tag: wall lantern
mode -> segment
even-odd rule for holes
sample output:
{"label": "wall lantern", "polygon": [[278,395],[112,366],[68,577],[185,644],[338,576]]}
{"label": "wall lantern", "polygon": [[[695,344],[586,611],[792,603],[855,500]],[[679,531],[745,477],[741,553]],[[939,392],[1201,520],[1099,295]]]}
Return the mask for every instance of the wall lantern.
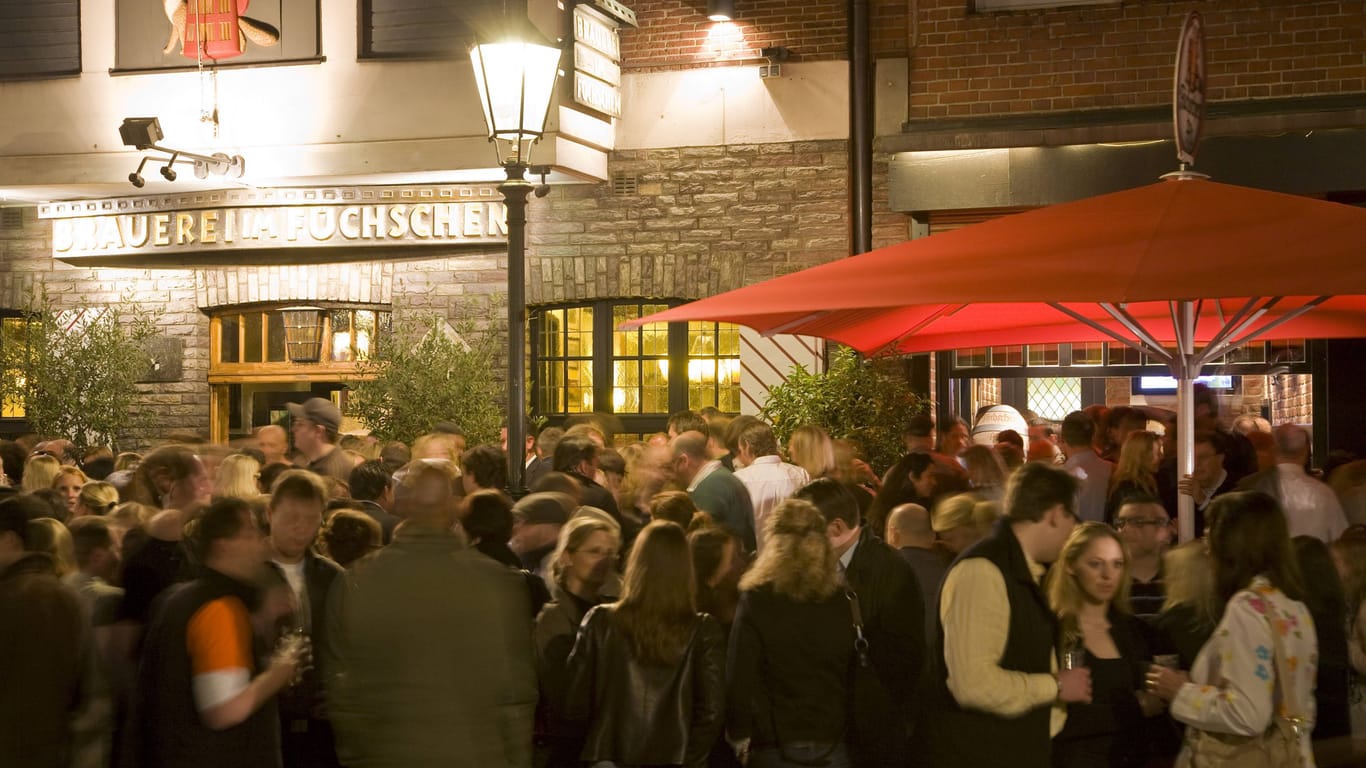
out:
{"label": "wall lantern", "polygon": [[323,328],[323,311],[320,307],[302,306],[281,308],[286,340],[286,356],[293,363],[318,363],[321,355]]}
{"label": "wall lantern", "polygon": [[507,177],[499,187],[506,201],[508,243],[508,362],[506,436],[508,490],[515,499],[524,494],[526,417],[525,408],[525,250],[526,208],[532,185],[526,178],[532,145],[543,136],[563,51],[557,46],[532,41],[530,33],[519,37],[504,37],[495,42],[477,44],[471,51],[471,61],[490,140],[495,144],[498,160]]}
{"label": "wall lantern", "polygon": [[707,13],[709,20],[717,22],[731,21],[735,15],[735,11],[734,0],[708,0],[708,9]]}

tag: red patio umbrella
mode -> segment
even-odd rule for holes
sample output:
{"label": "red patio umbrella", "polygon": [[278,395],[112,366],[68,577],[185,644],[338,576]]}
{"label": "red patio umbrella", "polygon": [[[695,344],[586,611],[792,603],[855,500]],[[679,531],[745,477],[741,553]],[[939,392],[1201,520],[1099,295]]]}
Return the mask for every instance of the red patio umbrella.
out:
{"label": "red patio umbrella", "polygon": [[[972,346],[1105,340],[1123,342],[1165,362],[1178,380],[1179,466],[1183,474],[1193,471],[1193,382],[1202,365],[1235,344],[1256,338],[1333,338],[1366,336],[1366,209],[1290,195],[1212,182],[1197,174],[1179,172],[1156,184],[1035,210],[861,254],[684,305],[627,323],[628,327],[660,321],[713,320],[741,323],[765,334],[794,333],[833,339],[867,353],[885,350],[912,352]],[[1182,539],[1194,535],[1189,496],[1182,498]]]}

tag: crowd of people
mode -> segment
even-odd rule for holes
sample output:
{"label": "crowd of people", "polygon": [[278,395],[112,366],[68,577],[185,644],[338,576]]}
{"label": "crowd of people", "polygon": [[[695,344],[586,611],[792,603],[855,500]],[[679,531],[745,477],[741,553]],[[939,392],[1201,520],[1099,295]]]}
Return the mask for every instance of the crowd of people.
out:
{"label": "crowd of people", "polygon": [[[469,445],[457,425],[442,422],[410,445],[340,434],[341,413],[323,397],[290,406],[289,427],[267,426],[230,447],[179,434],[144,454],[78,451],[67,439],[0,441],[0,767],[45,768],[548,766],[897,766],[1037,766],[1041,768],[1354,764],[1351,735],[1366,736],[1366,548],[1361,462],[1335,456],[1325,483],[1310,470],[1306,431],[1246,417],[1226,427],[1209,392],[1198,392],[1195,472],[1177,476],[1171,423],[1149,432],[1150,414],[1128,407],[1092,408],[1018,430],[985,431],[962,420],[907,416],[904,455],[892,468],[869,467],[858,444],[805,424],[783,433],[756,417],[686,411],[669,417],[668,431],[621,443],[590,417],[528,439],[525,494],[509,495],[505,445]],[[1175,543],[1178,495],[1194,497],[1197,540]]]}

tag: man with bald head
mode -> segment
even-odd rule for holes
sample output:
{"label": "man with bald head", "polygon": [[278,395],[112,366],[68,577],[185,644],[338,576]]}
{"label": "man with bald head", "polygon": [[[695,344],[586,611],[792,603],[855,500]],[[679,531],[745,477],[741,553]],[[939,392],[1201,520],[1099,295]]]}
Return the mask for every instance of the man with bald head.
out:
{"label": "man with bald head", "polygon": [[273,424],[259,427],[255,435],[257,447],[262,453],[264,457],[263,467],[275,463],[290,463],[287,456],[289,446],[288,441],[288,434],[283,427]]}
{"label": "man with bald head", "polygon": [[923,604],[926,608],[927,638],[934,629],[934,618],[940,584],[947,569],[948,561],[944,551],[935,547],[935,536],[931,523],[930,511],[918,504],[908,503],[894,507],[887,518],[886,542],[910,564],[915,573],[924,599]]}
{"label": "man with bald head", "polygon": [[[335,727],[337,751],[343,764],[381,768],[433,765],[473,768],[525,768],[531,765],[532,726],[537,690],[532,641],[531,602],[525,577],[467,546],[451,529],[456,516],[450,466],[415,460],[397,475],[396,508],[405,519],[390,545],[368,557],[365,565],[336,578],[329,599],[324,653],[329,711]],[[396,700],[404,704],[402,717],[393,716]]]}
{"label": "man with bald head", "polygon": [[716,522],[729,529],[738,537],[748,552],[754,552],[756,548],[753,506],[749,493],[744,484],[718,460],[710,457],[707,445],[708,437],[699,431],[686,431],[671,439],[670,446],[674,471],[678,483],[684,486],[697,508],[710,514]]}
{"label": "man with bald head", "polygon": [[1303,428],[1292,424],[1282,424],[1273,430],[1276,467],[1246,478],[1245,485],[1278,498],[1284,511],[1291,537],[1305,535],[1316,537],[1328,543],[1335,541],[1348,526],[1345,514],[1338,499],[1329,486],[1308,474],[1305,469],[1310,453],[1309,435]]}

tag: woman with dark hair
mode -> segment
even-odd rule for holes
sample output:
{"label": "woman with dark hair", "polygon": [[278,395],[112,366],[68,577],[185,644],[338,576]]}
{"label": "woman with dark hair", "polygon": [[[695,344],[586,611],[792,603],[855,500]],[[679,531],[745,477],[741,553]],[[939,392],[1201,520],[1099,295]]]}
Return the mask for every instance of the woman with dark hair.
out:
{"label": "woman with dark hair", "polygon": [[715,618],[695,611],[694,574],[686,535],[681,527],[669,522],[653,522],[645,528],[635,542],[624,575],[620,602],[594,607],[585,617],[570,658],[565,710],[567,721],[586,724],[586,737],[578,759],[593,764],[608,762],[621,766],[684,766],[702,768],[719,734],[724,713],[724,676],[725,638]]}
{"label": "woman with dark hair", "polygon": [[1208,749],[1235,752],[1264,750],[1289,764],[1297,755],[1307,767],[1315,765],[1310,740],[1296,735],[1312,733],[1315,718],[1313,693],[1317,663],[1317,639],[1311,614],[1301,599],[1303,590],[1284,515],[1275,499],[1259,492],[1235,492],[1218,497],[1211,503],[1209,543],[1218,593],[1228,604],[1212,638],[1200,652],[1189,674],[1155,665],[1148,672],[1148,688],[1169,703],[1172,716],[1189,727],[1177,765],[1190,765]]}
{"label": "woman with dark hair", "polygon": [[856,636],[850,600],[841,588],[836,556],[826,535],[827,522],[815,505],[801,499],[788,499],[777,506],[766,520],[766,545],[752,568],[741,580],[741,596],[731,637],[728,659],[727,735],[741,757],[752,750],[749,764],[755,768],[822,765],[831,768],[847,768],[851,765],[846,738],[850,671],[854,662]]}
{"label": "woman with dark hair", "polygon": [[916,503],[930,510],[938,493],[938,483],[935,460],[931,454],[917,451],[903,456],[886,474],[867,514],[867,525],[878,533],[885,531],[887,517],[893,508],[906,503]]}
{"label": "woman with dark hair", "polygon": [[1351,677],[1347,636],[1347,605],[1342,583],[1327,544],[1314,536],[1297,536],[1292,540],[1299,569],[1306,588],[1305,601],[1313,618],[1318,641],[1318,669],[1314,693],[1316,715],[1313,736],[1314,741],[1348,736],[1352,733],[1349,709],[1349,689]]}
{"label": "woman with dark hair", "polygon": [[[700,525],[690,530],[688,536],[696,582],[697,611],[715,616],[727,633],[733,621],[738,599],[738,582],[743,571],[744,561],[738,538],[728,530],[713,523]],[[697,513],[703,517],[707,513]]]}

